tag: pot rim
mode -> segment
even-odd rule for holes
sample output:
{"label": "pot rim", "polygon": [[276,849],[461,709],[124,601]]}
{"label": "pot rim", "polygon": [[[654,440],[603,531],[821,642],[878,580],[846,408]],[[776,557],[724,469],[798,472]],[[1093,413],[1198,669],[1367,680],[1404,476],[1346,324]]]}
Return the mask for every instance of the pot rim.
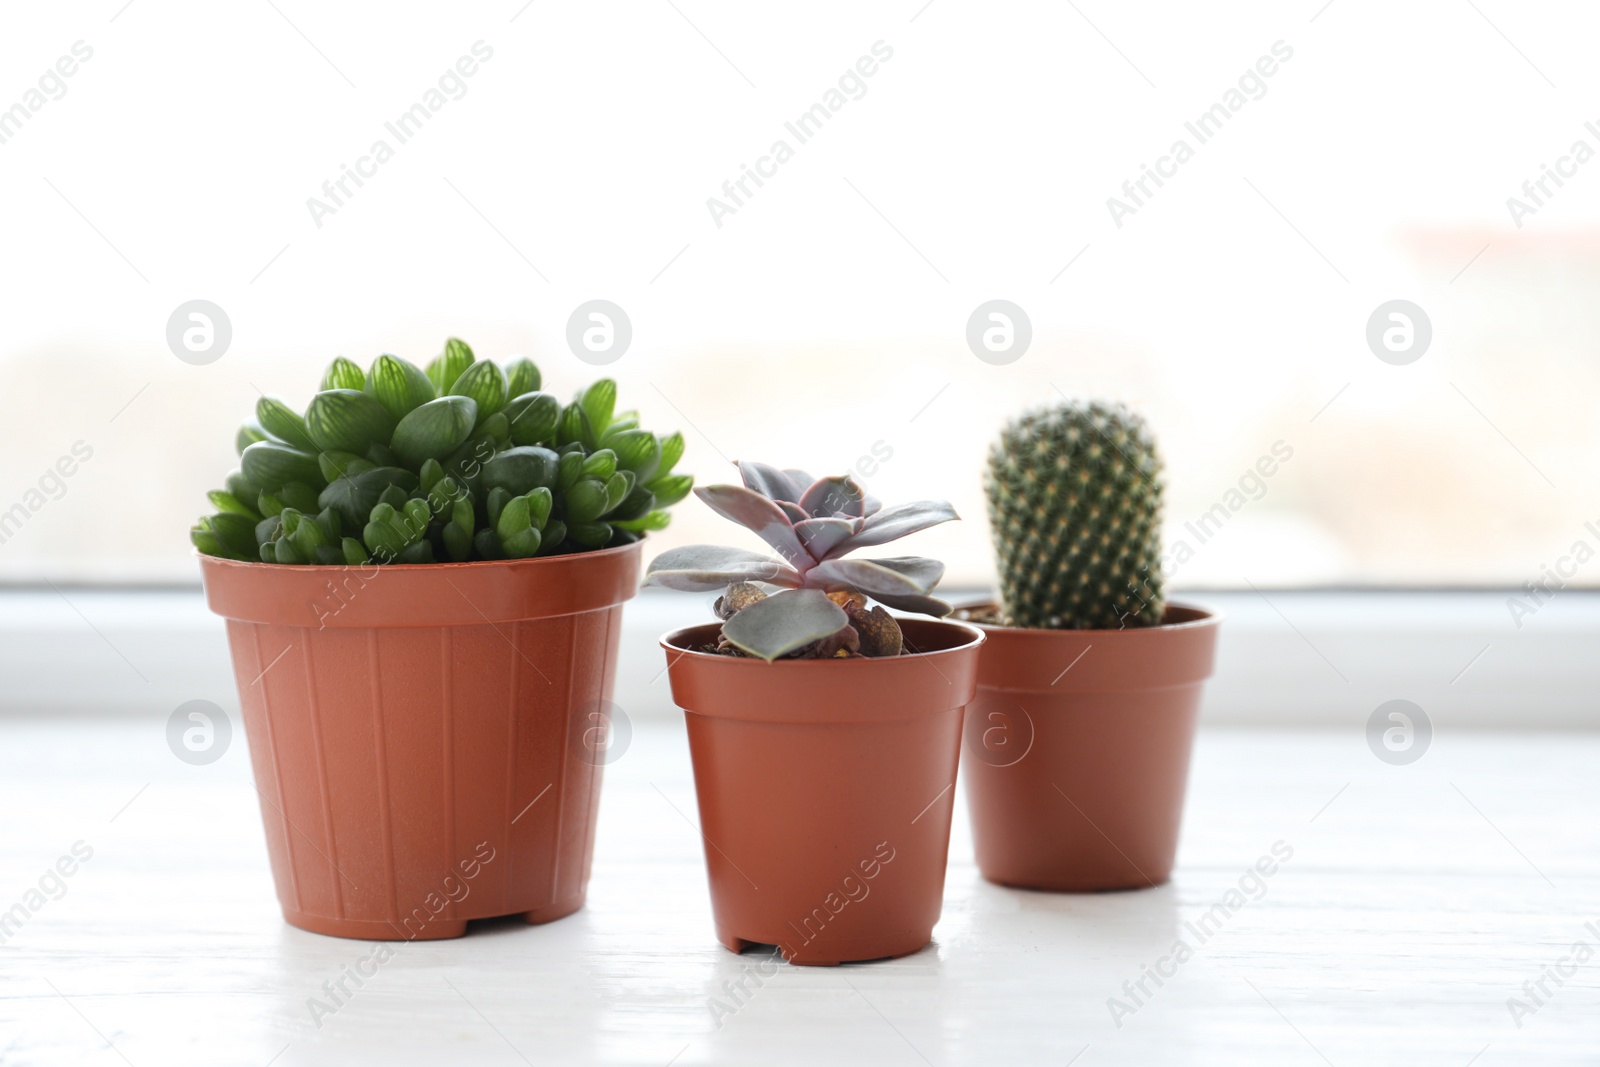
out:
{"label": "pot rim", "polygon": [[383,564],[370,563],[364,564],[284,564],[239,560],[203,553],[196,549],[191,549],[191,555],[203,565],[253,570],[266,573],[279,572],[298,573],[308,571],[332,572],[379,565],[385,573],[467,571],[515,565],[530,567],[570,560],[575,557],[594,558],[619,554],[638,549],[643,542],[642,538],[638,541],[608,548],[504,560],[444,561],[410,564],[393,563]]}
{"label": "pot rim", "polygon": [[[1168,608],[1177,608],[1197,613],[1198,617],[1177,622],[1164,622],[1151,626],[1116,629],[1057,629],[1009,626],[974,621],[962,620],[965,624],[978,628],[986,633],[1048,637],[1059,637],[1063,635],[1131,635],[1150,633],[1167,633],[1182,632],[1218,626],[1226,617],[1220,610],[1193,603],[1173,600],[1167,603]],[[997,607],[997,599],[986,599],[955,606],[955,612]]]}
{"label": "pot rim", "polygon": [[675,663],[685,658],[698,662],[766,668],[815,670],[810,665],[827,666],[833,669],[858,669],[855,664],[894,663],[919,659],[930,660],[937,657],[965,652],[983,644],[988,639],[982,628],[975,624],[947,618],[915,617],[914,622],[946,626],[967,632],[969,639],[951,647],[893,657],[867,657],[819,660],[778,659],[770,662],[751,656],[726,656],[696,651],[683,646],[678,640],[693,631],[718,627],[718,622],[700,623],[667,631],[660,636],[658,643],[672,658],[671,662]]}
{"label": "pot rim", "polygon": [[232,621],[316,629],[363,630],[512,624],[608,609],[637,595],[643,541],[612,548],[522,559],[422,564],[307,565],[241,561],[200,554],[198,559],[207,605],[213,613]]}

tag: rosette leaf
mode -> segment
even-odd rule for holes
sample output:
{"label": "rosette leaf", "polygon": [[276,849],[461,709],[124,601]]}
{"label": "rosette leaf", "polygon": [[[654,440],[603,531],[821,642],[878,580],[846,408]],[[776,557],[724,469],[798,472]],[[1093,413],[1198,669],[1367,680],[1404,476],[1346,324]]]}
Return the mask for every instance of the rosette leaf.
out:
{"label": "rosette leaf", "polygon": [[668,550],[656,558],[648,569],[645,583],[688,592],[703,592],[717,590],[736,582],[748,581],[797,588],[802,584],[802,577],[797,571],[778,560],[744,549],[720,546],[692,545]]}

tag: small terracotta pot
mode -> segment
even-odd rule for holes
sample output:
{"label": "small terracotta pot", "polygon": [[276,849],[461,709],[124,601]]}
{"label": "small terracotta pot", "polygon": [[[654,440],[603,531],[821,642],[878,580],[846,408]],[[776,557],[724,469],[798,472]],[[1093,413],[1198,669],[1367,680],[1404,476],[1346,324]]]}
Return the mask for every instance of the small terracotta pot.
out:
{"label": "small terracotta pot", "polygon": [[981,625],[988,639],[981,654],[978,695],[967,710],[965,774],[978,864],[985,879],[1004,885],[1049,890],[1085,891],[1145,887],[1166,882],[1174,862],[1202,681],[1211,675],[1219,616],[1197,608],[1171,605],[1161,626],[1121,630],[1040,630]]}
{"label": "small terracotta pot", "polygon": [[568,915],[583,905],[589,876],[622,605],[638,588],[640,544],[607,550],[516,561],[358,567],[288,566],[200,557],[209,606],[225,618],[277,894],[289,924],[324,934],[375,941],[460,937],[470,919],[516,914],[538,924]]}
{"label": "small terracotta pot", "polygon": [[673,696],[686,718],[718,941],[736,953],[753,944],[774,944],[791,963],[821,965],[908,955],[927,945],[940,914],[964,708],[975,692],[981,632],[963,624],[916,619],[900,621],[912,654],[891,658],[766,661],[686,651],[716,642],[717,624],[692,627],[664,636]]}

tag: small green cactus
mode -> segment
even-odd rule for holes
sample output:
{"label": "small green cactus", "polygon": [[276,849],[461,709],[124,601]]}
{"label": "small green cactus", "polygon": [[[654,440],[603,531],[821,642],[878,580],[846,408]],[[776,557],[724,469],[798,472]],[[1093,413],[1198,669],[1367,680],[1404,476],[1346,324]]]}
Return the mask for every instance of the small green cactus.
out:
{"label": "small green cactus", "polygon": [[1161,568],[1162,462],[1145,420],[1120,404],[1073,401],[1029,412],[1011,421],[991,449],[984,484],[1000,576],[1002,620],[1008,625],[1040,629],[1118,629],[1159,624],[1165,611]]}
{"label": "small green cactus", "polygon": [[465,342],[452,338],[425,370],[389,354],[378,357],[367,372],[342,356],[331,364],[303,415],[276,398],[264,397],[236,437],[241,464],[209,498],[218,513],[199,520],[190,537],[201,553],[240,560],[292,564],[350,565],[515,559],[623,545],[668,524],[668,508],[688,495],[694,479],[671,471],[683,452],[683,435],[658,436],[639,428],[636,412],[615,412],[616,384],[602,378],[565,405],[541,389],[540,370],[529,361],[479,362]]}

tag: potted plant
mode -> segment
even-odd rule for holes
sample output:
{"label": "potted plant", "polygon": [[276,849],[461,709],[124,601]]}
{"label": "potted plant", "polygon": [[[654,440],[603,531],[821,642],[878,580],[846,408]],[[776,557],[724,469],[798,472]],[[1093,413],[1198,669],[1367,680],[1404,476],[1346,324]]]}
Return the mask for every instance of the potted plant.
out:
{"label": "potted plant", "polygon": [[814,479],[800,471],[740,462],[742,483],[696,490],[708,507],[759,535],[780,558],[741,549],[700,545],[669,550],[651,562],[646,583],[687,591],[721,591],[713,609],[720,621],[682,629],[663,637],[674,700],[685,711],[718,941],[736,953],[751,944],[774,944],[792,964],[828,964],[907,955],[927,945],[941,910],[954,782],[959,757],[962,710],[973,696],[982,634],[971,626],[934,619],[895,619],[883,606],[940,617],[951,608],[931,595],[945,568],[936,561],[912,557],[847,559],[855,549],[880,545],[957,516],[945,502],[917,502],[883,509],[850,477]]}
{"label": "potted plant", "polygon": [[1174,861],[1201,684],[1211,674],[1219,617],[1202,609],[1165,602],[1161,566],[1162,463],[1144,419],[1118,404],[1070,402],[1026,414],[1009,423],[989,453],[985,489],[1000,578],[1000,602],[962,612],[986,632],[977,697],[967,710],[967,787],[979,869],[989,881],[1023,888],[1081,891],[1150,886],[1167,881]]}
{"label": "potted plant", "polygon": [[597,381],[566,406],[542,390],[539,369],[526,359],[500,367],[453,338],[425,371],[391,355],[380,356],[366,371],[343,357],[334,361],[303,414],[267,396],[237,437],[241,465],[210,498],[217,511],[193,528],[209,606],[225,618],[277,893],[289,924],[326,934],[378,940],[459,937],[469,919],[517,914],[536,924],[564,916],[583,905],[589,872],[623,601],[637,589],[641,536],[667,524],[665,508],[686,495],[693,480],[673,473],[684,439],[640,430],[634,413],[615,413],[615,383]]}

